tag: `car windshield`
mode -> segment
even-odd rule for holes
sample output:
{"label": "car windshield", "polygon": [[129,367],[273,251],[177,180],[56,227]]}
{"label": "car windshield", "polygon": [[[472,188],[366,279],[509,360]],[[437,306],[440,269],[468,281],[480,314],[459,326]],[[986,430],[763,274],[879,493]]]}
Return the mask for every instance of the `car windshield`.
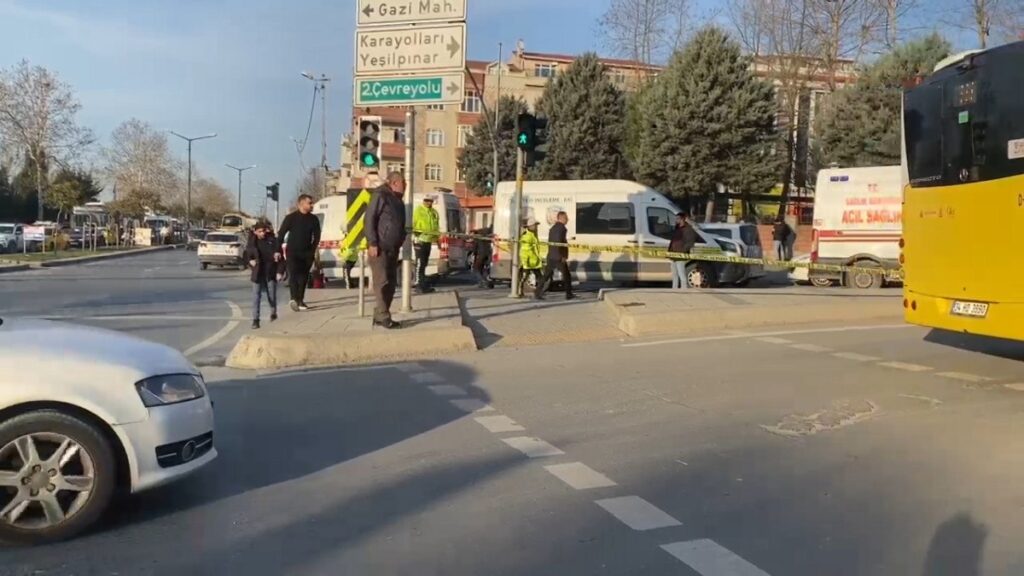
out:
{"label": "car windshield", "polygon": [[14,231],[14,226],[10,225],[0,225],[0,234],[12,234]]}
{"label": "car windshield", "polygon": [[235,216],[227,216],[223,218],[222,225],[226,227],[238,227],[242,226],[242,218]]}
{"label": "car windshield", "polygon": [[226,234],[210,234],[206,236],[206,241],[214,243],[237,243],[240,241],[238,237],[234,235]]}
{"label": "car windshield", "polygon": [[193,230],[188,234],[194,238],[200,239],[207,238],[208,232],[204,230]]}

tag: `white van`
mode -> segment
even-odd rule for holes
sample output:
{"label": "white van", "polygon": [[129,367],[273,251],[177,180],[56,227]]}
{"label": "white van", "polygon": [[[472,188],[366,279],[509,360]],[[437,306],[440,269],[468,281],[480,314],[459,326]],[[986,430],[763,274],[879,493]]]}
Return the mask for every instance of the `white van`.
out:
{"label": "white van", "polygon": [[[325,275],[329,278],[344,278],[340,246],[347,232],[346,223],[350,202],[356,202],[363,190],[351,189],[346,194],[327,197],[315,202],[313,212],[321,222],[321,239],[319,249],[319,259]],[[465,242],[461,239],[442,237],[440,250],[436,245],[432,251],[431,261],[428,265],[427,273],[445,275],[454,271],[468,268],[468,256]],[[434,206],[439,216],[439,226],[442,233],[464,233],[464,212],[456,196],[450,193],[433,192],[433,193],[414,194],[415,205],[419,206],[425,197],[429,196],[435,199]],[[360,218],[360,213],[365,212],[366,204],[360,202],[353,216]],[[358,269],[353,274],[358,277]]]}
{"label": "white van", "polygon": [[[545,241],[559,211],[566,211],[569,217],[568,242],[600,247],[667,249],[679,208],[663,194],[642,184],[623,180],[578,180],[574,181],[526,181],[523,188],[523,219],[535,218],[540,224],[538,234],[541,241]],[[632,282],[672,282],[670,261],[662,257],[601,250],[571,249],[569,265],[575,279],[581,281]],[[742,282],[746,274],[741,265],[694,261],[690,266],[690,284],[705,287]],[[509,240],[514,233],[513,208],[515,183],[502,181],[496,188],[494,234],[498,240]],[[694,250],[739,256],[742,251],[736,242],[709,234],[697,228],[700,241]],[[511,256],[508,245],[500,245],[494,252],[491,274],[497,280],[508,280],[511,276]]]}
{"label": "white van", "polygon": [[[820,170],[815,191],[811,262],[832,265],[856,265],[862,267],[899,268],[899,242],[902,231],[902,185],[901,167],[891,166]],[[809,279],[817,285],[830,281],[837,281],[848,287],[877,288],[883,285],[883,275],[866,272],[845,274],[812,270]]]}

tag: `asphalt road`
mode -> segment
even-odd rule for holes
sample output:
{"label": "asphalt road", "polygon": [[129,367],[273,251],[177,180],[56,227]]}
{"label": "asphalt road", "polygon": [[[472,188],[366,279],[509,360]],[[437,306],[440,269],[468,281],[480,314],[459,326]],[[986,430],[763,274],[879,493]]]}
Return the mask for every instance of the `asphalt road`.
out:
{"label": "asphalt road", "polygon": [[1024,492],[1024,423],[1024,348],[900,327],[817,326],[769,336],[732,333],[668,342],[614,342],[485,351],[440,361],[255,377],[222,369],[208,369],[218,416],[219,461],[187,481],[125,501],[103,528],[76,541],[44,548],[0,550],[0,574],[172,574],[663,575],[745,576],[774,575],[996,575],[1024,573]]}

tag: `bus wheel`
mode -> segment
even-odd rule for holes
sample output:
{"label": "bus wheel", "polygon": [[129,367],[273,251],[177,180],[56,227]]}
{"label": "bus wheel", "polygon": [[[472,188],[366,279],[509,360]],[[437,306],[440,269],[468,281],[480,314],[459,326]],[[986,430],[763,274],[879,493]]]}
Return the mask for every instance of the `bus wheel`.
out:
{"label": "bus wheel", "polygon": [[847,287],[861,289],[878,289],[882,287],[884,281],[881,267],[877,262],[863,260],[856,262],[854,266],[860,268],[876,268],[879,272],[874,272],[867,270],[859,270],[851,272],[847,272],[845,276],[845,284]]}

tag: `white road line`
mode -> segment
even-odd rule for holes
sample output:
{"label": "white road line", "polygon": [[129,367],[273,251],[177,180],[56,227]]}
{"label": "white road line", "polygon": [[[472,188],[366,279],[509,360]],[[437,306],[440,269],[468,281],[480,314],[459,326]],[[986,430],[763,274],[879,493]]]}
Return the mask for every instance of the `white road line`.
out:
{"label": "white road line", "polygon": [[609,487],[618,485],[613,480],[580,462],[575,462],[571,463],[545,466],[545,470],[552,474],[574,489],[581,490]]}
{"label": "white road line", "polygon": [[657,346],[684,343],[690,343],[764,337],[845,332],[859,331],[893,330],[915,328],[911,325],[899,324],[893,325],[857,326],[850,326],[833,328],[766,332],[699,337],[647,342],[623,344],[622,347],[631,348]]}
{"label": "white road line", "polygon": [[449,397],[456,396],[466,396],[467,392],[463,388],[453,385],[434,385],[427,388],[436,395]]}
{"label": "white road line", "polygon": [[85,321],[136,321],[140,320],[163,321],[233,321],[238,319],[233,316],[229,317],[203,316],[185,316],[163,315],[141,315],[73,316],[74,315],[57,316],[41,316],[36,318],[46,320],[56,320],[60,321],[64,320]]}
{"label": "white road line", "polygon": [[190,357],[215,344],[228,335],[239,325],[242,318],[242,312],[239,306],[230,301],[225,301],[232,311],[232,317],[238,319],[230,321],[219,331],[213,335],[183,352],[183,356]]}
{"label": "white road line", "polygon": [[878,362],[882,358],[855,353],[839,352],[832,354],[833,357],[860,362]]}
{"label": "white road line", "polygon": [[665,550],[684,563],[702,576],[769,576],[767,572],[762,570],[713,541],[708,539],[701,539],[692,541],[672,543],[660,546]]}
{"label": "white road line", "polygon": [[450,403],[461,410],[468,413],[478,413],[494,411],[495,409],[487,403],[477,399],[456,399],[454,400],[450,400]]}
{"label": "white road line", "polygon": [[793,341],[781,338],[773,337],[761,337],[754,340],[770,344],[783,345],[793,344]]}
{"label": "white road line", "polygon": [[993,380],[992,378],[965,373],[953,372],[944,372],[935,374],[940,377],[961,381],[973,383],[978,383],[989,382]]}
{"label": "white road line", "polygon": [[885,362],[879,364],[879,366],[911,372],[924,372],[931,371],[932,367],[900,362]]}
{"label": "white road line", "polygon": [[479,417],[474,420],[489,431],[493,433],[515,432],[525,430],[525,428],[517,423],[507,416],[503,415],[498,415],[494,416]]}
{"label": "white road line", "polygon": [[808,352],[819,353],[830,352],[832,349],[821,346],[813,344],[794,344],[789,347],[799,350]]}
{"label": "white road line", "polygon": [[678,520],[638,496],[621,497],[599,500],[595,502],[633,530],[642,531],[682,525]]}
{"label": "white road line", "polygon": [[421,384],[432,384],[444,382],[444,378],[436,374],[429,372],[424,372],[422,373],[415,373],[410,375],[410,379],[415,382]]}
{"label": "white road line", "polygon": [[539,438],[527,437],[517,437],[513,438],[506,438],[502,441],[510,446],[522,452],[529,458],[539,458],[556,456],[565,454],[562,450]]}

